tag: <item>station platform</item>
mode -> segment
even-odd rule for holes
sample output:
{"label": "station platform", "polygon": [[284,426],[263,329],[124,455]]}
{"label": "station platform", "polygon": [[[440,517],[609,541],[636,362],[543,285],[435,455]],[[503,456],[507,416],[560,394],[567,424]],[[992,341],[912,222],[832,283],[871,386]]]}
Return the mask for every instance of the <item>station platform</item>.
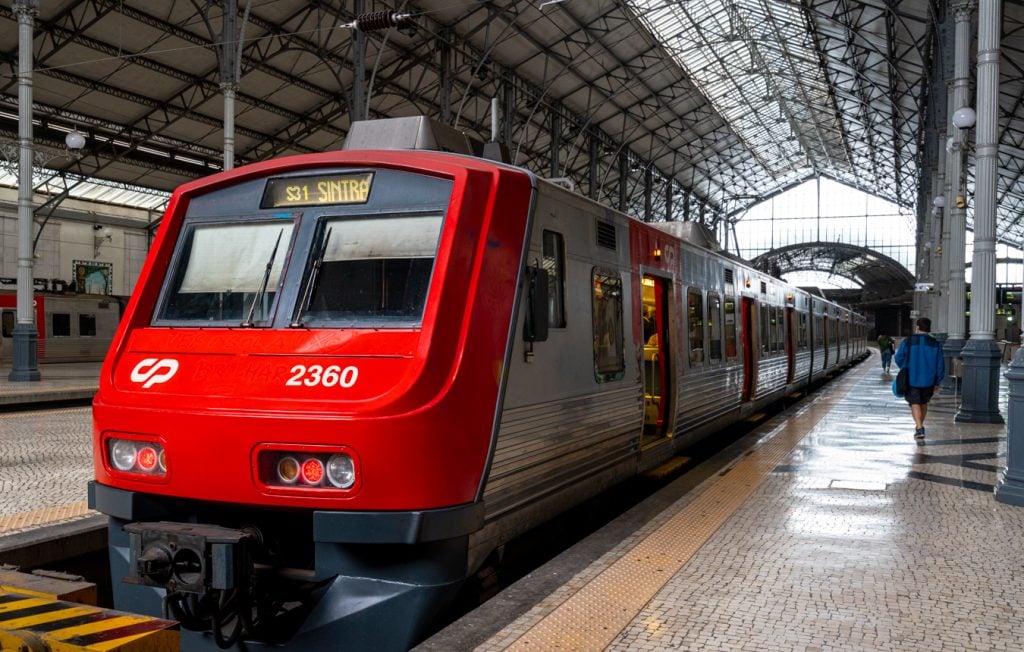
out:
{"label": "station platform", "polygon": [[56,363],[39,365],[41,379],[37,381],[23,382],[13,382],[8,379],[11,370],[9,364],[0,366],[0,409],[7,407],[31,404],[41,404],[64,401],[91,399],[97,390],[101,362],[84,362],[82,363]]}
{"label": "station platform", "polygon": [[[992,485],[1005,460],[1005,426],[954,423],[959,396],[936,396],[929,412],[925,445],[915,445],[909,407],[891,394],[891,377],[882,373],[877,353],[801,401],[769,418],[746,435],[416,647],[419,652],[462,650],[782,650],[1019,650],[1024,639],[1024,608],[1019,598],[1020,577],[1024,577],[1024,509],[995,502]],[[29,540],[53,537],[61,528],[78,527],[104,517],[84,510],[85,484],[91,476],[90,409],[86,406],[0,413],[0,467],[14,471],[0,478],[0,560]],[[25,516],[62,508],[68,515],[30,522]],[[1001,379],[1002,414],[1006,416],[1006,380]]]}
{"label": "station platform", "polygon": [[101,362],[43,364],[39,365],[41,381],[10,382],[10,365],[0,365],[0,516],[0,564],[25,565],[46,564],[69,555],[68,542],[72,536],[84,552],[105,544],[106,517],[89,510],[86,504],[86,484],[92,477],[91,406],[65,406],[68,401],[89,401],[97,391]]}
{"label": "station platform", "polygon": [[[1024,608],[1020,600],[1020,578],[1024,576],[1024,509],[995,502],[992,486],[1005,458],[1005,426],[954,423],[959,396],[938,396],[931,402],[925,446],[915,445],[909,407],[891,394],[892,376],[882,374],[877,353],[803,401],[763,423],[722,467],[717,460],[697,487],[669,487],[510,587],[416,648],[419,652],[461,649],[483,652],[542,650],[860,651],[1019,650],[1024,639]],[[1006,379],[1001,380],[1002,412],[1005,418]]]}

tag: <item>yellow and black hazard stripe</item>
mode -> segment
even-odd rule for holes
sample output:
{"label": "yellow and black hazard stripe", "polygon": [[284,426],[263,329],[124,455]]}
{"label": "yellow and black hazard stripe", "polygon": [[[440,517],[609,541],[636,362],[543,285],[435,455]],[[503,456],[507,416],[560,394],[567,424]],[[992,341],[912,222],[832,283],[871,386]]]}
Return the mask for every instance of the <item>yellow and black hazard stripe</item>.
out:
{"label": "yellow and black hazard stripe", "polygon": [[0,591],[0,650],[50,650],[54,652],[68,652],[76,650],[115,652],[153,651],[158,652],[179,650],[179,634],[177,622],[11,592]]}

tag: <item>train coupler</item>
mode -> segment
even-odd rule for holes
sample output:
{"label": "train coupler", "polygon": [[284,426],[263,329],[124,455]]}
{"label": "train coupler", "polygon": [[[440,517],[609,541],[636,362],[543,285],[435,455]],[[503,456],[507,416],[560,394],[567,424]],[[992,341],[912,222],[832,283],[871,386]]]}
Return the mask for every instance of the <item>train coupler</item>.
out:
{"label": "train coupler", "polygon": [[224,590],[248,587],[253,568],[250,545],[259,539],[258,534],[251,530],[241,530],[205,525],[163,522],[130,523],[123,528],[129,533],[130,557],[129,569],[132,574],[125,578],[126,582],[161,587],[173,592],[203,593],[210,589]]}

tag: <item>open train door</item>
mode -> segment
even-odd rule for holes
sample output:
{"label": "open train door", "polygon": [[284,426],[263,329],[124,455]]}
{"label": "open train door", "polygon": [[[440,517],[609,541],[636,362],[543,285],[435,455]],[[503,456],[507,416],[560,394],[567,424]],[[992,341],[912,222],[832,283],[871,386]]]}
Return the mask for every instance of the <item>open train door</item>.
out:
{"label": "open train door", "polygon": [[670,409],[674,393],[670,361],[669,308],[672,304],[670,294],[671,282],[664,278],[644,274],[642,282],[643,338],[645,413],[642,445],[651,444],[670,436]]}
{"label": "open train door", "polygon": [[753,299],[743,297],[742,302],[742,329],[741,334],[743,345],[743,356],[744,364],[742,400],[745,402],[751,400],[754,389],[754,380],[756,373],[754,358],[755,344],[753,336],[754,326],[757,322],[755,314],[755,303]]}

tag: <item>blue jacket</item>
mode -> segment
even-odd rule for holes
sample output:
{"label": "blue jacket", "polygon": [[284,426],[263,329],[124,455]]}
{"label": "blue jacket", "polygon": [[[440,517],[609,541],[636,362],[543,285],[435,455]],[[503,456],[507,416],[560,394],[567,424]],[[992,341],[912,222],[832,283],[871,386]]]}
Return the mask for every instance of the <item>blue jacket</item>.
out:
{"label": "blue jacket", "polygon": [[[909,362],[910,370],[909,386],[922,388],[935,386],[940,384],[944,376],[944,361],[941,343],[928,334],[914,334],[901,342],[895,356],[895,362],[902,370]],[[913,339],[913,346],[909,347],[910,339]],[[908,362],[908,347],[910,351],[910,359]]]}

